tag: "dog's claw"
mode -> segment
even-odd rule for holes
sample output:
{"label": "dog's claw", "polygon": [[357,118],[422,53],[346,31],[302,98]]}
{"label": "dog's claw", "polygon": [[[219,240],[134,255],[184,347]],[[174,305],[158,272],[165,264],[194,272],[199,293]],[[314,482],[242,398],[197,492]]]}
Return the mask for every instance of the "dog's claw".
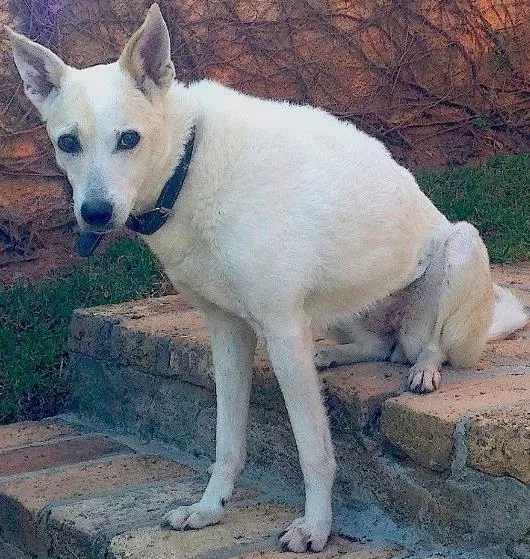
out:
{"label": "dog's claw", "polygon": [[441,382],[441,374],[439,369],[436,365],[429,363],[418,363],[410,369],[408,379],[409,387],[412,392],[419,393],[427,393],[432,392],[438,388]]}
{"label": "dog's claw", "polygon": [[288,528],[286,532],[280,537],[280,546],[283,551],[290,551],[300,553],[311,551],[316,552],[321,551],[327,542],[329,535],[329,528],[325,528],[319,525],[313,526],[306,522],[304,517],[296,519]]}
{"label": "dog's claw", "polygon": [[197,503],[189,506],[182,506],[170,511],[164,516],[163,521],[164,525],[176,530],[184,530],[199,529],[209,525],[218,523],[224,515],[224,509],[221,507],[217,508],[200,505]]}

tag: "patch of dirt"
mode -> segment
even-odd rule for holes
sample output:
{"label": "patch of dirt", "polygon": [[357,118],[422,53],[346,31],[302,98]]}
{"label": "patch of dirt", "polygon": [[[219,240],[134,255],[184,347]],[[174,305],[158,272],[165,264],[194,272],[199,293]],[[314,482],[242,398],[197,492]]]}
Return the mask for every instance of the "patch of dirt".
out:
{"label": "patch of dirt", "polygon": [[[78,233],[78,229],[72,209],[70,190],[66,180],[57,178],[52,179],[39,177],[0,178],[0,286],[23,281],[34,281],[45,278],[54,272],[85,260],[75,252],[75,243]],[[103,250],[118,237],[132,234],[124,230],[106,235],[98,247],[98,251]]]}
{"label": "patch of dirt", "polygon": [[69,197],[65,184],[61,180],[25,177],[20,178],[0,178],[0,283],[5,285],[22,280],[34,280],[48,275],[55,270],[65,267],[81,259],[73,249],[76,233],[76,228]]}

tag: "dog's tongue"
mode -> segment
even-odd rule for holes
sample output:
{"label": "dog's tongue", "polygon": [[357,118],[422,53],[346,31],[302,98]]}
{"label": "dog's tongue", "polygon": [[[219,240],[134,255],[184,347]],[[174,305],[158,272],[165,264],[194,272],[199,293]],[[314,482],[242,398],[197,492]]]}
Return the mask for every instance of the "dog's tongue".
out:
{"label": "dog's tongue", "polygon": [[89,232],[85,232],[80,234],[76,242],[75,247],[77,252],[83,257],[87,257],[91,255],[94,251],[100,242],[103,235],[102,233]]}

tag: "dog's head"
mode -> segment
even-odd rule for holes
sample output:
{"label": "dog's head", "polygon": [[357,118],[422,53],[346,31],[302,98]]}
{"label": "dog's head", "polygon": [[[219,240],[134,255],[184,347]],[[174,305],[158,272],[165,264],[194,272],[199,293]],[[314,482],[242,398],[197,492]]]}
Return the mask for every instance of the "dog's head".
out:
{"label": "dog's head", "polygon": [[152,4],[143,24],[129,40],[117,62],[80,69],[69,66],[50,50],[9,29],[14,59],[24,84],[25,93],[40,113],[55,148],[57,162],[66,173],[73,190],[75,215],[83,231],[105,231],[124,224],[138,197],[160,159],[167,151],[164,109],[167,103],[167,94],[174,81],[175,71],[170,58],[170,40],[168,30],[158,5]]}

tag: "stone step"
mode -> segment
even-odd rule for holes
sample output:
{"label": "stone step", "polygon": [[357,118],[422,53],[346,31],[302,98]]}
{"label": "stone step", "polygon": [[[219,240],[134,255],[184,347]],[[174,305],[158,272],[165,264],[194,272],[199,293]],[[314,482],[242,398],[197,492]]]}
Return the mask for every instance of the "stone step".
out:
{"label": "stone step", "polygon": [[[530,363],[530,328],[488,346],[477,371],[443,369],[443,388],[430,396],[405,393],[407,367],[386,363],[365,363],[320,372],[325,402],[329,411],[338,464],[335,501],[351,509],[386,511],[392,518],[450,544],[511,545],[524,539],[530,530],[530,464],[528,426]],[[215,422],[215,399],[209,338],[198,313],[191,309],[179,295],[77,311],[72,321],[68,349],[73,414],[100,427],[145,440],[156,439],[177,446],[180,451],[212,460],[214,456]],[[261,344],[256,355],[249,430],[249,457],[247,471],[256,479],[265,474],[301,489],[301,479],[296,448],[280,392]],[[530,281],[527,273],[505,267],[493,271],[497,281],[524,295],[530,292]]]}
{"label": "stone step", "polygon": [[[126,446],[108,437],[87,433],[58,421],[46,421],[39,423],[26,422],[0,428],[0,451],[2,474],[0,478],[0,539],[28,554],[41,553],[44,543],[41,532],[43,522],[47,522],[50,506],[54,503],[116,492],[126,487],[172,479],[191,474],[192,469],[156,457],[140,456]],[[59,438],[50,438],[54,432]]]}
{"label": "stone step", "polygon": [[388,400],[384,403],[381,424],[382,431],[387,438],[409,457],[421,465],[440,471],[466,465],[492,475],[508,475],[530,485],[530,373],[515,371],[509,374],[487,378],[475,378],[444,385],[436,392],[419,398],[409,393]]}
{"label": "stone step", "polygon": [[[262,490],[247,486],[238,487],[229,505],[227,515],[221,524],[200,531],[176,532],[158,528],[163,514],[179,504],[188,504],[198,499],[205,487],[206,476],[187,465],[155,455],[140,454],[116,439],[65,423],[59,417],[41,422],[24,422],[0,428],[0,449],[4,471],[10,473],[0,477],[0,558],[5,559],[28,559],[38,557],[52,559],[85,559],[126,558],[159,559],[163,557],[209,559],[244,557],[277,557],[279,552],[278,535],[300,511],[292,507],[268,501]],[[395,559],[412,556],[410,551],[399,545],[379,545],[351,541],[343,536],[335,535],[323,554],[303,554],[296,557]],[[73,441],[84,445],[85,453],[73,456],[66,464],[57,448]],[[48,457],[44,468],[42,461],[28,459],[21,469],[20,452],[33,458],[37,449],[41,457]]]}
{"label": "stone step", "polygon": [[203,529],[198,538],[196,533],[188,531],[169,531],[158,528],[150,528],[131,531],[114,538],[110,544],[108,559],[192,559],[197,558],[212,559],[221,557],[239,559],[290,559],[299,558],[330,559],[334,558],[353,559],[403,559],[411,556],[410,551],[400,546],[378,546],[357,542],[335,535],[321,553],[286,553],[278,548],[278,535],[289,523],[297,511],[284,507],[267,504],[258,504],[253,506],[243,507],[235,507],[229,511],[221,524]]}

